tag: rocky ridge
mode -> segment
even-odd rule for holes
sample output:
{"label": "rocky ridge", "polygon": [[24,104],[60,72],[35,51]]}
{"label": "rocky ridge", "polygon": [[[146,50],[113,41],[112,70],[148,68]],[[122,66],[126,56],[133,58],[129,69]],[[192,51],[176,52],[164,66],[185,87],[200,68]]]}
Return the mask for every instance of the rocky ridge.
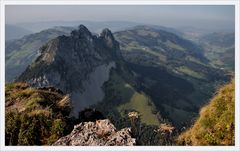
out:
{"label": "rocky ridge", "polygon": [[136,139],[131,137],[131,129],[129,128],[125,128],[118,131],[117,130],[113,124],[107,119],[103,120],[98,120],[95,122],[84,122],[74,126],[74,128],[72,132],[68,135],[61,138],[52,145],[72,146],[114,146],[112,145],[118,146],[122,145],[127,146],[131,146],[136,145]]}
{"label": "rocky ridge", "polygon": [[[109,29],[104,29],[101,34],[97,36],[92,34],[84,25],[80,25],[77,30],[73,30],[69,36],[60,36],[50,41],[40,49],[41,55],[36,60],[36,61],[29,65],[27,69],[20,75],[16,81],[26,82],[36,87],[53,86],[60,89],[65,93],[69,93],[74,107],[72,114],[77,117],[80,110],[97,102],[102,100],[104,96],[104,93],[101,88],[104,82],[108,80],[110,70],[116,66],[116,63],[119,57],[120,59],[119,45]],[[93,88],[97,91],[92,91]]]}

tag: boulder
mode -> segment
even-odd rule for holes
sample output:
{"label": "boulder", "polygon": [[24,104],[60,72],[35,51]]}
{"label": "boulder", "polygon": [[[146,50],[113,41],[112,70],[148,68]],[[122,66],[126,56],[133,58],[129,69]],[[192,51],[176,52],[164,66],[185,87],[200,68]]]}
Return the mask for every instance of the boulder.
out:
{"label": "boulder", "polygon": [[61,138],[52,145],[73,146],[131,146],[136,145],[136,139],[131,137],[131,129],[129,128],[125,128],[118,131],[115,127],[108,119],[103,119],[105,120],[98,120],[95,122],[83,122],[77,125],[75,125],[73,131],[68,135]]}

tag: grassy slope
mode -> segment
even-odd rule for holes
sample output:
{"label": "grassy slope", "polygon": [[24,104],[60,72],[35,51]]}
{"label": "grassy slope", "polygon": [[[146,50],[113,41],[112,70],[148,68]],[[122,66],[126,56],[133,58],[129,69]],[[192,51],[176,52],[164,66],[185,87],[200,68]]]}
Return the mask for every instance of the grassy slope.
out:
{"label": "grassy slope", "polygon": [[233,145],[234,143],[234,87],[234,79],[230,84],[226,85],[218,90],[217,94],[213,97],[209,104],[202,108],[200,112],[200,116],[196,121],[192,127],[188,130],[180,135],[178,138],[178,143],[182,145]]}
{"label": "grassy slope", "polygon": [[5,90],[6,99],[5,103],[6,111],[6,118],[5,116],[6,123],[6,127],[5,131],[6,137],[6,145],[50,145],[58,139],[68,133],[71,129],[71,123],[68,117],[70,110],[70,101],[68,97],[57,91],[48,89],[38,89],[30,87],[27,83],[12,83],[6,85]]}
{"label": "grassy slope", "polygon": [[158,126],[160,123],[155,114],[152,113],[153,107],[152,103],[151,105],[151,100],[149,100],[149,99],[145,94],[141,93],[135,92],[131,98],[130,101],[124,104],[119,106],[118,109],[119,112],[122,113],[125,111],[123,110],[134,110],[139,112],[140,113],[141,121],[142,122],[149,125],[154,125]]}
{"label": "grassy slope", "polygon": [[120,96],[121,100],[122,104],[118,105],[117,108],[118,112],[123,116],[125,111],[137,111],[140,113],[142,122],[148,125],[159,125],[159,121],[157,118],[156,114],[153,114],[152,111],[155,108],[151,101],[145,94],[137,92],[137,91],[123,80],[120,76],[115,73],[113,73],[111,77],[110,82],[114,84],[111,85],[111,89],[118,93],[116,95]]}
{"label": "grassy slope", "polygon": [[[188,98],[197,108],[203,104],[211,97],[215,87],[213,87],[219,83],[213,81],[212,79],[210,83],[210,78],[214,79],[218,79],[217,70],[210,67],[210,65],[205,62],[200,60],[198,56],[191,55],[191,51],[194,47],[190,49],[186,46],[185,46],[184,42],[180,40],[176,42],[177,37],[175,40],[171,35],[167,35],[167,39],[162,39],[161,32],[156,30],[154,32],[146,28],[141,29],[129,30],[120,32],[115,34],[116,39],[120,41],[123,52],[125,52],[125,59],[131,62],[148,66],[155,66],[166,67],[169,71],[173,71],[174,74],[182,78],[187,80],[194,85],[194,91]],[[178,107],[181,108],[186,107],[186,105]],[[186,53],[185,58],[181,55]],[[219,81],[224,81],[219,78]],[[175,55],[174,59],[171,58]],[[203,93],[201,89],[203,89]],[[223,73],[220,74],[223,75]]]}

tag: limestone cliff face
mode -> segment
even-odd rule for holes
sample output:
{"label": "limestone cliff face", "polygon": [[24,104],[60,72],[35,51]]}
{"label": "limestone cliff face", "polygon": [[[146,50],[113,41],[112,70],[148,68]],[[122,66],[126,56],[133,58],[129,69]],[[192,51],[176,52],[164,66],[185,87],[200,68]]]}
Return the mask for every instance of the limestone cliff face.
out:
{"label": "limestone cliff face", "polygon": [[70,134],[66,136],[61,138],[52,145],[72,146],[111,146],[124,146],[122,145],[128,146],[132,146],[136,144],[136,139],[131,137],[131,129],[129,128],[125,128],[118,131],[116,129],[112,123],[107,119],[103,120],[98,120],[95,122],[87,122],[81,123],[75,126],[73,130]]}
{"label": "limestone cliff face", "polygon": [[105,28],[99,36],[93,35],[84,25],[80,25],[78,29],[71,32],[71,36],[61,36],[48,42],[46,45],[41,48],[41,54],[34,63],[33,63],[20,75],[16,81],[22,81],[27,82],[34,86],[38,87],[47,86],[53,86],[58,88],[65,92],[70,94],[73,106],[72,114],[77,116],[79,111],[84,108],[97,102],[103,100],[104,94],[101,89],[104,82],[108,80],[110,70],[116,66],[116,61],[120,57],[119,48],[119,44],[114,38],[110,30]]}

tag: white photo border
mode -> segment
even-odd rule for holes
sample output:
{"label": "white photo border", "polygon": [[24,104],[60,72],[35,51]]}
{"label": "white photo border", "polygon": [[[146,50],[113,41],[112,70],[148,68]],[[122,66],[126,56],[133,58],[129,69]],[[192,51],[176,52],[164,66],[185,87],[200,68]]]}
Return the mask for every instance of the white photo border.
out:
{"label": "white photo border", "polygon": [[[240,0],[121,0],[123,1],[115,0],[83,0],[79,1],[75,0],[41,0],[43,1],[35,0],[1,0],[0,3],[1,4],[0,9],[0,24],[0,62],[0,106],[0,150],[3,151],[53,151],[100,151],[98,150],[105,151],[156,151],[160,150],[171,151],[207,151],[240,151],[240,137],[239,139],[240,131],[240,99],[239,101],[240,89],[239,87],[240,83],[240,56],[239,47],[240,35],[239,30],[240,26],[239,21],[239,14]],[[235,146],[135,146],[131,147],[125,146],[5,146],[5,8],[10,5],[100,5],[164,5],[235,5]]]}

